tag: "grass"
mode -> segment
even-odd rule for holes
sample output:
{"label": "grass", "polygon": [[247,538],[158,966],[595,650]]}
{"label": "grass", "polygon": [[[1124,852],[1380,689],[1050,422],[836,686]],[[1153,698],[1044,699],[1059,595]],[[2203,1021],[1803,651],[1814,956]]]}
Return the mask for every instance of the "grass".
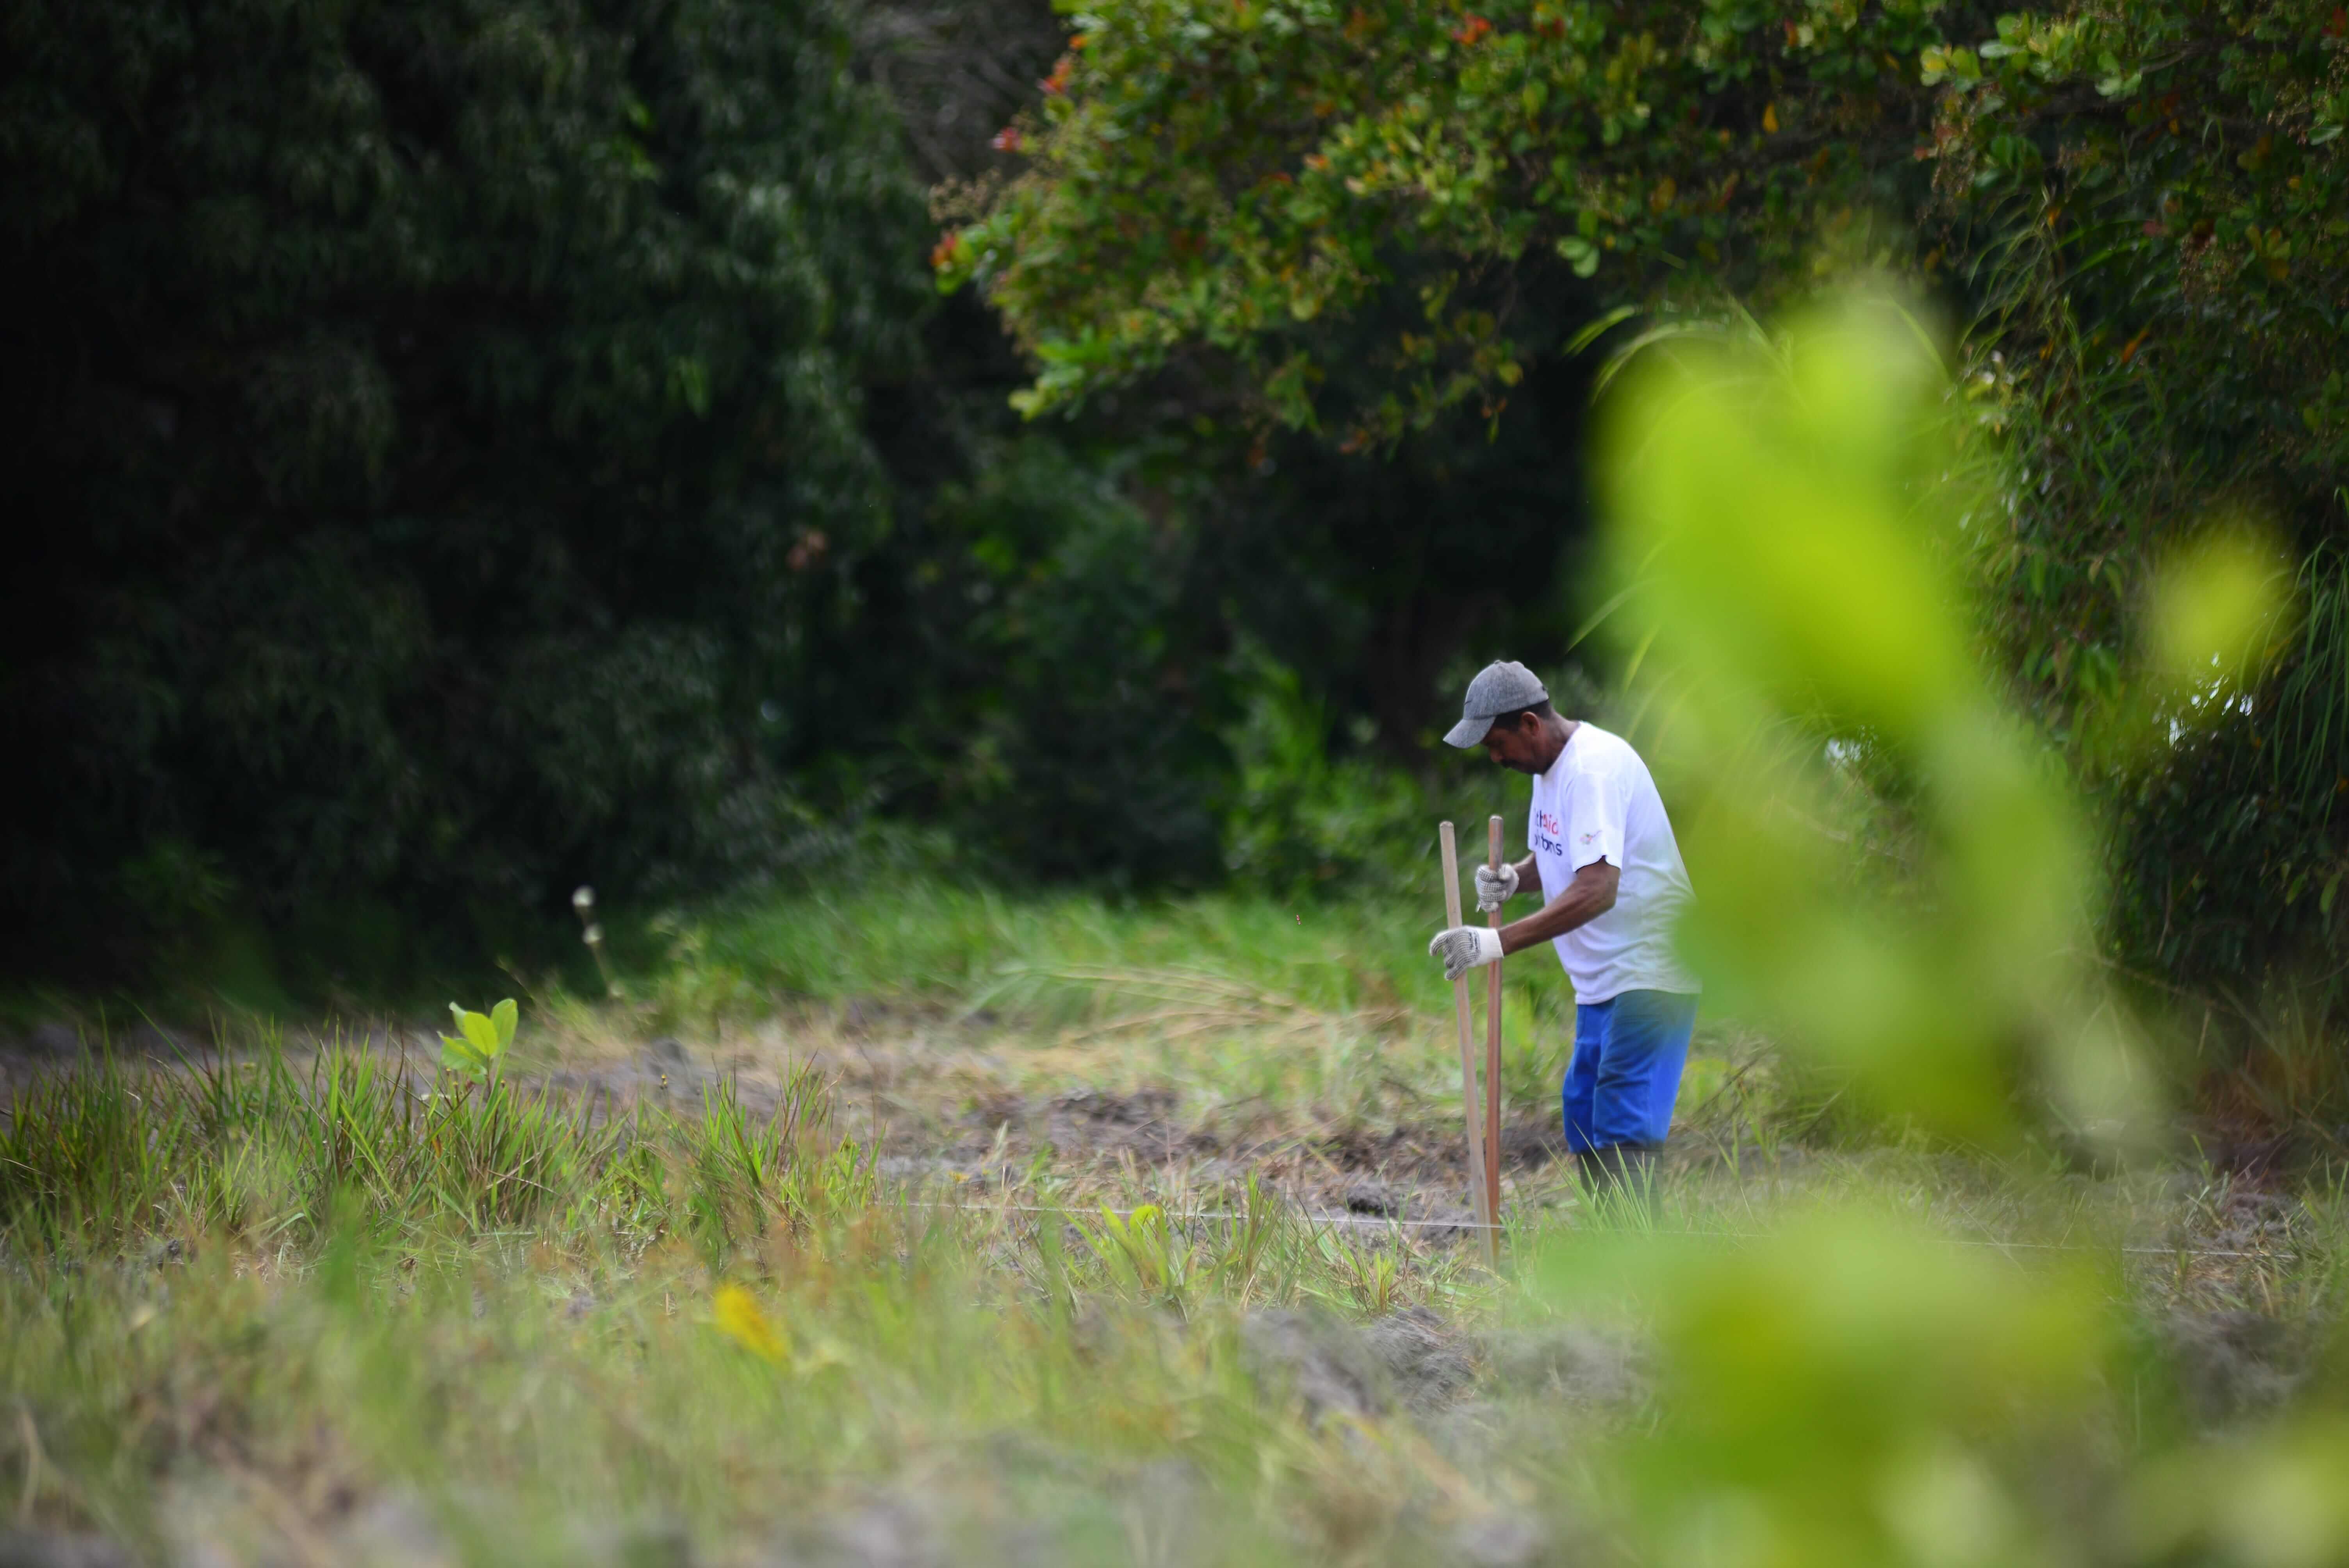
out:
{"label": "grass", "polygon": [[[177,1065],[107,1057],[20,1092],[0,1134],[0,1470],[17,1529],[103,1533],[151,1561],[776,1562],[1650,1562],[1682,1558],[1687,1513],[1754,1497],[1806,1562],[2045,1561],[2150,1476],[2301,1441],[2325,1396],[2213,1417],[2180,1323],[2270,1322],[2291,1346],[2257,1364],[2284,1379],[2327,1365],[2310,1345],[2337,1309],[2344,1203],[2320,1190],[2282,1203],[2180,1166],[2090,1180],[2027,1152],[1993,1161],[1912,1140],[1826,1146],[1757,1040],[1717,1033],[1691,1086],[1710,1113],[1657,1219],[1593,1213],[1552,1171],[1515,1173],[1508,1268],[1489,1277],[1455,1236],[1326,1213],[1310,1165],[1375,1132],[1457,1127],[1445,996],[1416,968],[1412,913],[1223,903],[1116,909],[913,888],[854,903],[799,898],[712,921],[619,1005],[539,997],[505,1078],[469,1081],[349,1042],[266,1037]],[[1030,1112],[1071,1087],[1165,1090],[1200,1150],[1158,1161],[971,1123],[971,1101],[1024,1094]],[[1552,1117],[1541,975],[1524,975],[1512,1068],[1521,1118]],[[674,1084],[594,1071],[664,1026],[734,1068]],[[2004,1521],[1992,1557],[1932,1550],[1933,1489],[1959,1486]],[[938,1176],[887,1172],[891,1150],[946,1148]],[[860,995],[886,954],[913,982]],[[2222,1543],[2195,1561],[2284,1561]],[[2178,1539],[2208,1544],[2215,1502]]]}
{"label": "grass", "polygon": [[[949,882],[898,882],[843,897],[802,892],[665,923],[667,954],[622,984],[631,1000],[619,1009],[584,1006],[555,985],[540,990],[543,1009],[585,1049],[619,1021],[626,1039],[667,1032],[721,1051],[729,1039],[822,1041],[853,1082],[871,1056],[838,1048],[842,1037],[895,1032],[975,1045],[1022,1090],[1044,1084],[1133,1086],[1134,1075],[1179,1088],[1196,1120],[1264,1109],[1268,1124],[1299,1120],[1327,1129],[1391,1126],[1400,1118],[1457,1114],[1457,1057],[1449,1042],[1450,988],[1424,951],[1442,908],[1434,895],[1319,903],[1227,895],[1117,905],[1078,893],[1016,898]],[[1533,952],[1508,965],[1504,1086],[1521,1114],[1549,1115],[1571,1037],[1572,994],[1553,957]]]}
{"label": "grass", "polygon": [[804,1069],[788,1079],[770,1113],[754,1119],[728,1083],[712,1089],[698,1119],[685,1120],[518,1088],[510,1080],[426,1073],[363,1050],[330,1046],[298,1070],[274,1038],[251,1059],[222,1058],[178,1071],[134,1072],[108,1052],[87,1072],[40,1078],[18,1097],[0,1134],[0,1207],[12,1244],[39,1253],[125,1246],[142,1234],[321,1240],[334,1222],[385,1235],[527,1233],[532,1227],[596,1228],[618,1246],[683,1226],[721,1241],[740,1215],[770,1208],[802,1213],[815,1193],[857,1195],[871,1178],[838,1146],[818,1150],[822,1086]]}
{"label": "grass", "polygon": [[[1426,939],[1442,924],[1440,897],[1432,877],[1425,896],[1361,897],[1336,903],[1238,894],[1113,904],[1077,892],[1014,897],[946,882],[897,882],[842,896],[806,892],[737,905],[699,922],[673,917],[660,924],[669,942],[647,999],[677,1019],[689,1019],[796,1002],[949,1006],[967,1011],[1015,1011],[1023,1023],[1072,1023],[1095,1017],[1105,991],[1115,995],[1129,979],[1206,975],[1283,1005],[1329,1011],[1443,1011],[1450,989],[1425,954]],[[1567,994],[1557,965],[1532,954],[1511,967],[1512,978],[1545,998]]]}
{"label": "grass", "polygon": [[[1657,1208],[1595,1203],[1537,1159],[1512,1166],[1503,1265],[1488,1273],[1459,1225],[1459,1103],[1444,989],[1424,954],[1433,888],[1337,903],[1242,896],[1112,906],[1075,897],[1011,900],[876,869],[863,881],[661,923],[665,951],[597,1002],[529,985],[526,1035],[488,1080],[416,1068],[350,1040],[236,1039],[201,1059],[104,1059],[16,1093],[0,1135],[0,1464],[19,1530],[101,1532],[149,1559],[175,1562],[1437,1563],[1969,1568],[2318,1568],[2349,1560],[2349,1363],[2339,1326],[2349,1202],[2336,1185],[2243,1182],[2171,1143],[2117,1011],[2074,955],[2093,939],[2072,801],[1969,669],[1959,626],[1931,603],[1897,474],[1943,474],[1935,418],[1858,418],[1924,387],[1848,331],[1733,364],[1656,403],[1631,514],[1661,531],[1651,563],[1671,739],[1660,747],[1701,888],[1692,946],[1790,1051],[1714,1021],[1692,1066],[1681,1150]],[[1537,955],[1509,966],[1512,1131],[1548,1127],[1569,1020],[1557,968]],[[1830,821],[1854,781],[1818,743],[1822,700],[1881,737],[1913,805],[1889,857]],[[2075,1147],[2032,1131],[2060,1118],[2110,1133]],[[1789,1067],[1806,1041],[1838,1076]]]}
{"label": "grass", "polygon": [[[472,1561],[631,1561],[664,1531],[739,1545],[863,1486],[917,1487],[922,1504],[1041,1518],[1077,1560],[1126,1535],[1112,1497],[1150,1464],[1178,1460],[1208,1484],[1254,1491],[1344,1463],[1337,1436],[1262,1400],[1240,1360],[1239,1314],[1310,1302],[1384,1309],[1458,1294],[1456,1267],[1370,1259],[1250,1186],[1229,1224],[1085,1209],[1040,1222],[1009,1193],[942,1209],[875,1189],[867,1151],[830,1134],[828,1099],[807,1075],[762,1115],[720,1087],[696,1110],[568,1105],[511,1086],[422,1088],[361,1053],[331,1049],[298,1073],[282,1053],[135,1078],[119,1063],[44,1081],[16,1103],[0,1153],[5,1387],[23,1417],[0,1442],[0,1462],[22,1478],[18,1524],[92,1527],[158,1554],[208,1542],[233,1562],[274,1550],[326,1561],[347,1551],[346,1498],[404,1498]],[[1268,1556],[1295,1522],[1278,1509],[1227,1521],[1230,1551]]]}

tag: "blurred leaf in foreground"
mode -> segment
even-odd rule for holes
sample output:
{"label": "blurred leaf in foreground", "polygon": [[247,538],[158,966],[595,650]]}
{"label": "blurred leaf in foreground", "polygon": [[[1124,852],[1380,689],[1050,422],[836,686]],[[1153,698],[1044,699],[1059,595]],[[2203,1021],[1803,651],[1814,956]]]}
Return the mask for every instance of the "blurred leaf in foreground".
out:
{"label": "blurred leaf in foreground", "polygon": [[2292,596],[2292,562],[2271,541],[2251,525],[2237,522],[2217,524],[2166,558],[2155,575],[2147,628],[2151,675],[2173,697],[2191,706],[2231,699],[2253,683],[2266,668],[2286,635]]}
{"label": "blurred leaf in foreground", "polygon": [[[1990,497],[1941,367],[1915,320],[1889,301],[1862,296],[1768,338],[1671,338],[1634,365],[1602,449],[1609,549],[1623,603],[1609,624],[1630,652],[1642,696],[1641,738],[1667,786],[1700,895],[1683,937],[1715,1008],[1749,1016],[1841,1070],[1882,1110],[1945,1135],[1996,1145],[2019,1131],[2018,1091],[2037,1085],[2073,1122],[2112,1133],[2146,1120],[2128,1050],[2083,965],[2098,895],[2082,817],[2050,759],[1998,702],[1971,653],[1962,590],[1942,562]],[[1920,849],[1899,887],[1855,874],[1849,844],[1834,830],[1839,778],[1860,762],[1895,781]]]}
{"label": "blurred leaf in foreground", "polygon": [[2031,1486],[2061,1475],[2102,1390],[2097,1373],[2108,1348],[2104,1282],[2086,1267],[2035,1268],[1924,1232],[1909,1217],[1848,1207],[1813,1212],[1759,1245],[1733,1249],[1675,1246],[1668,1237],[1603,1235],[1564,1241],[1540,1268],[1553,1300],[1588,1306],[1628,1305],[1653,1326],[1669,1387],[1658,1426],[1630,1441],[1623,1454],[1627,1522],[1654,1542],[1653,1561],[1753,1565],[2014,1563],[2044,1560],[2046,1519],[2034,1516]]}
{"label": "blurred leaf in foreground", "polygon": [[2349,1549],[2349,1490],[2341,1483],[2349,1471],[2349,1422],[2337,1412],[2323,1412],[2270,1430],[2250,1442],[2196,1446],[2170,1455],[2140,1473],[2125,1501],[2118,1532],[2142,1559],[2188,1562],[2189,1549],[2218,1550],[2220,1559],[2267,1568],[2314,1568],[2340,1563]]}

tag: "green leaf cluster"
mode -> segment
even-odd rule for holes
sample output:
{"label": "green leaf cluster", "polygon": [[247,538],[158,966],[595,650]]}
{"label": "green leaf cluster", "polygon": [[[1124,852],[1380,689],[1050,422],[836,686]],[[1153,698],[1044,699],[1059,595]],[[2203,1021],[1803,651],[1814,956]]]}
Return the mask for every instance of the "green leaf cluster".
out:
{"label": "green leaf cluster", "polygon": [[1300,428],[1322,425],[1314,390],[1331,368],[1313,324],[1358,311],[1416,273],[1417,316],[1375,351],[1391,389],[1339,431],[1361,442],[1388,442],[1459,404],[1498,405],[1526,373],[1526,348],[1463,282],[1550,256],[1637,299],[1692,268],[1742,288],[1770,288],[1800,273],[1821,232],[1840,232],[1863,253],[1877,248],[1865,214],[1900,188],[1932,108],[1913,80],[1919,50],[1940,43],[1942,7],[1923,3],[1850,5],[1807,0],[1747,5],[1682,0],[1634,6],[1521,0],[1475,13],[1413,4],[1154,0],[1080,14],[1071,53],[1020,144],[1030,163],[978,221],[947,237],[936,258],[945,287],[978,281],[1035,358],[1039,374],[1019,405],[1032,413],[1065,407],[1200,348],[1236,357],[1247,369],[1262,417]]}
{"label": "green leaf cluster", "polygon": [[494,1079],[515,1035],[519,1011],[513,999],[508,997],[496,1005],[489,1014],[471,1012],[452,1002],[449,1005],[459,1033],[443,1036],[443,1068],[484,1079]]}

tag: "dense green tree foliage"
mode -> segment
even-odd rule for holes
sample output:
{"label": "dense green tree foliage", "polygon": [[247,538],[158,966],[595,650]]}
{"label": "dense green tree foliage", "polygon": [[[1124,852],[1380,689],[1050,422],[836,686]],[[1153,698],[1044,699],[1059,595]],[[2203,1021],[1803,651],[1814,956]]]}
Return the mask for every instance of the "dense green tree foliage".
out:
{"label": "dense green tree foliage", "polygon": [[[935,849],[1009,873],[1198,883],[1225,874],[1227,812],[1242,808],[1243,644],[1261,636],[1335,699],[1294,742],[1348,748],[1366,711],[1391,711],[1390,749],[1406,748],[1497,551],[1519,577],[1556,573],[1580,389],[1567,385],[1528,432],[1556,450],[1435,444],[1395,470],[1292,445],[1268,453],[1198,397],[1025,432],[1005,401],[1026,373],[985,307],[932,301],[916,179],[985,177],[995,128],[1037,88],[1064,36],[1048,5],[463,5],[179,8],[127,3],[10,13],[0,263],[26,300],[5,380],[24,524],[11,537],[0,705],[36,767],[3,839],[13,964],[114,974],[228,931],[269,932],[363,978],[435,932],[473,957],[510,950],[583,879],[626,900],[724,883],[840,848],[843,827],[879,814],[936,830]],[[1477,560],[1432,561],[1433,498],[1456,472],[1500,475]],[[1325,842],[1299,860],[1309,881],[1366,852]],[[1259,841],[1293,820],[1257,799],[1245,808]]]}
{"label": "dense green tree foliage", "polygon": [[863,428],[862,382],[913,352],[922,206],[885,106],[853,77],[849,34],[827,5],[723,0],[305,5],[73,2],[11,7],[0,118],[0,268],[20,302],[5,377],[17,503],[5,588],[5,725],[35,769],[0,879],[43,934],[74,943],[122,934],[125,901],[162,923],[223,898],[278,919],[300,911],[345,920],[386,899],[497,925],[586,875],[650,888],[753,860],[792,828],[773,758],[854,603],[854,562],[888,527],[886,480]]}
{"label": "dense green tree foliage", "polygon": [[[1084,15],[1040,110],[1014,132],[1033,161],[936,255],[947,284],[978,276],[1040,366],[1026,406],[1042,411],[1160,366],[1177,350],[1217,349],[1239,361],[1260,408],[1282,423],[1383,441],[1467,399],[1495,408],[1540,347],[1513,329],[1526,302],[1559,291],[1558,276],[1595,277],[1612,298],[1642,298],[1692,266],[1743,292],[1782,288],[1830,234],[1903,193],[1932,105],[1914,86],[1918,51],[1940,38],[1951,8],[1922,0],[1864,6],[1824,0],[1730,5],[1693,0],[1626,5],[1521,0],[1477,10],[1402,0],[1356,5],[1332,0],[1148,1]],[[1353,343],[1340,321],[1399,291],[1409,304],[1377,344]]]}
{"label": "dense green tree foliage", "polygon": [[[2349,588],[2343,576],[2345,19],[2329,0],[2140,0],[2017,15],[1935,0],[1500,0],[1483,7],[1387,0],[1132,0],[1064,18],[1033,3],[439,0],[421,5],[36,3],[0,18],[0,266],[21,301],[3,382],[20,501],[0,606],[0,719],[35,763],[0,855],[21,958],[133,955],[227,913],[346,949],[435,923],[484,951],[585,881],[646,896],[786,866],[874,815],[935,829],[934,846],[1009,874],[1319,886],[1416,806],[1382,769],[1441,769],[1431,738],[1457,676],[1497,653],[1561,666],[1593,593],[1580,453],[1597,358],[1577,340],[1618,315],[1773,306],[1861,266],[1924,279],[1958,326],[1964,373],[2012,467],[2007,514],[1974,535],[1988,651],[2115,812],[2124,954],[2195,983],[2235,982],[2325,950],[2349,854]],[[2136,612],[2150,569],[2219,511],[2253,517],[2294,561],[2307,614],[2271,681],[2153,751],[2100,747],[2099,715],[2136,666]]]}
{"label": "dense green tree foliage", "polygon": [[[1038,364],[1023,406],[1042,413],[1172,375],[1218,383],[1247,418],[1376,448],[1464,407],[1497,418],[1558,335],[1526,327],[1587,278],[1584,319],[1782,303],[1852,269],[1894,267],[1928,282],[1959,320],[1967,374],[2013,467],[2006,508],[1971,534],[1989,612],[1984,638],[2023,696],[2114,810],[2123,954],[2196,984],[2237,986],[2326,951],[2349,853],[2349,686],[2344,683],[2344,319],[2349,202],[2340,136],[2349,113],[2349,20],[2331,0],[2139,0],[2011,15],[1937,0],[1498,0],[1485,6],[1393,0],[1143,0],[1082,15],[1040,108],[1015,128],[1027,164],[944,238],[933,258],[948,287],[976,279]],[[2223,512],[2271,528],[2296,560],[2307,614],[2272,678],[2247,703],[2203,715],[2150,750],[2101,746],[2102,715],[2139,660],[2130,627],[2148,574],[2171,548]]]}
{"label": "dense green tree foliage", "polygon": [[[2349,866],[2349,407],[2341,365],[2349,313],[2349,16],[2336,5],[2285,1],[2137,4],[2002,18],[1992,36],[1926,57],[1923,77],[1940,99],[1933,158],[1940,212],[1976,230],[1980,376],[2013,427],[2016,485],[2010,529],[1985,544],[1995,645],[2022,689],[2116,810],[2117,934],[2129,958],[2167,976],[2242,994],[2271,970],[2330,973],[2348,913],[2337,898]],[[2171,748],[2110,759],[2084,746],[2137,657],[2129,630],[2147,570],[2199,528],[2232,515],[2271,533],[2296,579],[2303,614],[2272,677],[2244,704],[2198,716]]]}

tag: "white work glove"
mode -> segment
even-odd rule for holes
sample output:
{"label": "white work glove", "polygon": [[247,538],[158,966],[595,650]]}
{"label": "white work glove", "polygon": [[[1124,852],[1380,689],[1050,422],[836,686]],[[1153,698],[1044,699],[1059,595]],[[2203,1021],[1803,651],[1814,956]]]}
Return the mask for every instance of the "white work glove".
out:
{"label": "white work glove", "polygon": [[1497,962],[1502,956],[1502,945],[1498,931],[1488,927],[1460,926],[1438,932],[1429,945],[1430,955],[1443,959],[1447,981],[1455,981],[1472,969]]}
{"label": "white work glove", "polygon": [[1515,865],[1505,861],[1497,870],[1488,866],[1476,866],[1474,876],[1477,906],[1481,913],[1496,911],[1516,895],[1519,886],[1519,878]]}

